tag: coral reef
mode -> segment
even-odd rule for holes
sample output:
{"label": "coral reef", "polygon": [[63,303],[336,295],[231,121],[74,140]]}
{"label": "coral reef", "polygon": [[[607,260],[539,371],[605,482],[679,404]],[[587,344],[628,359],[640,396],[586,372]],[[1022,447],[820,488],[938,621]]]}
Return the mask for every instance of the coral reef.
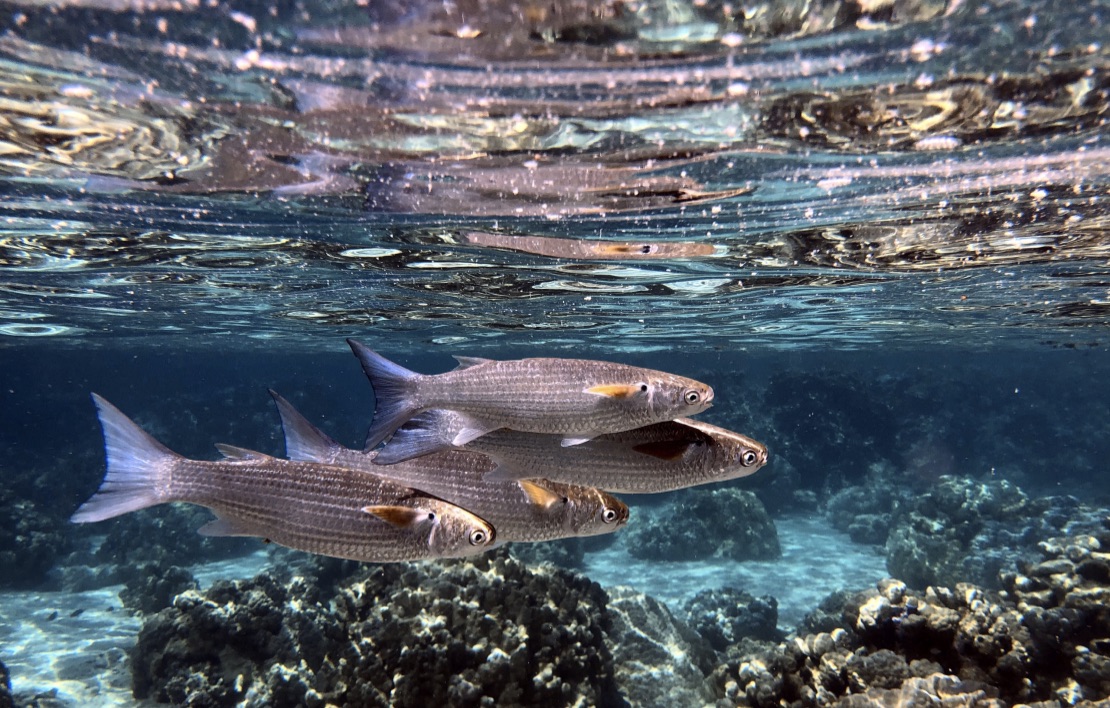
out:
{"label": "coral reef", "polygon": [[964,682],[956,677],[943,674],[933,674],[923,678],[909,678],[896,688],[870,688],[865,693],[843,697],[834,705],[838,708],[912,708],[916,706],[943,706],[947,708],[1004,708],[1006,704],[994,697],[997,693],[993,688],[972,682]]}
{"label": "coral reef", "polygon": [[1014,569],[1018,561],[1035,559],[1037,542],[1056,535],[1084,520],[1089,527],[1097,523],[1075,498],[1065,496],[1029,499],[1020,488],[1004,480],[979,481],[946,475],[929,491],[902,507],[887,540],[887,567],[891,574],[918,588],[934,585],[952,586],[959,582],[968,582],[990,589],[1000,589],[999,572]]}
{"label": "coral reef", "polygon": [[688,624],[702,636],[717,652],[727,652],[731,646],[738,645],[742,639],[748,637],[759,640],[774,641],[781,639],[781,634],[777,628],[778,614],[778,602],[770,595],[758,598],[738,588],[724,587],[700,591],[686,603],[684,610]]}
{"label": "coral reef", "polygon": [[1013,600],[1032,641],[1030,653],[1037,666],[1038,676],[1059,685],[1055,696],[1065,702],[1074,702],[1075,698],[1098,700],[1110,696],[1110,519],[1105,519],[1103,528],[1094,535],[1081,534],[1042,542],[1039,546],[1042,556],[1040,562],[1022,564],[1021,573],[1006,573],[1003,577],[1006,593]]}
{"label": "coral reef", "polygon": [[636,527],[630,527],[625,533],[629,553],[636,558],[675,561],[717,557],[738,560],[774,559],[782,556],[776,529],[769,515],[754,493],[733,488],[722,488],[717,490],[692,489],[681,492],[669,508]]}
{"label": "coral reef", "polygon": [[702,637],[672,615],[666,606],[655,599],[626,587],[618,587],[609,591],[608,613],[610,625],[607,635],[613,655],[616,680],[622,695],[633,706],[667,705],[674,706],[693,706],[711,703],[715,697],[706,677],[717,663],[715,653]]}
{"label": "coral reef", "polygon": [[175,596],[188,589],[197,587],[197,583],[189,571],[177,566],[167,566],[157,563],[147,563],[140,568],[137,576],[128,581],[124,589],[120,591],[119,596],[124,607],[139,614],[150,614],[170,606]]}
{"label": "coral reef", "polygon": [[1107,700],[1110,689],[1110,517],[1092,534],[1080,534],[1039,543],[1041,561],[1022,564],[1021,572],[1004,574],[1005,591],[998,595],[964,582],[952,588],[931,586],[921,593],[894,579],[882,580],[875,590],[830,598],[804,625],[806,629],[822,628],[819,633],[798,637],[760,655],[731,660],[713,673],[717,692],[730,702],[751,706],[882,705],[954,705],[995,706],[1052,701],[1054,705]]}
{"label": "coral reef", "polygon": [[133,655],[135,697],[195,705],[229,706],[241,701],[267,706],[382,705],[619,705],[610,652],[605,642],[605,592],[589,580],[549,566],[533,572],[503,551],[466,562],[386,565],[372,568],[363,579],[344,585],[330,598],[313,585],[297,577],[285,588],[264,574],[243,582],[218,582],[206,593],[187,591],[176,598],[173,606],[146,620]]}

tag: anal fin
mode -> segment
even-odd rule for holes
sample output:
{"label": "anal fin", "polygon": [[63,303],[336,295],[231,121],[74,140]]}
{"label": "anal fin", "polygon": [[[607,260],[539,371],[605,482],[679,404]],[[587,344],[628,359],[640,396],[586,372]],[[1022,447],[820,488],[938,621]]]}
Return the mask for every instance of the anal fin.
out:
{"label": "anal fin", "polygon": [[560,443],[561,447],[571,447],[585,443],[591,440],[592,436],[590,437],[564,437]]}

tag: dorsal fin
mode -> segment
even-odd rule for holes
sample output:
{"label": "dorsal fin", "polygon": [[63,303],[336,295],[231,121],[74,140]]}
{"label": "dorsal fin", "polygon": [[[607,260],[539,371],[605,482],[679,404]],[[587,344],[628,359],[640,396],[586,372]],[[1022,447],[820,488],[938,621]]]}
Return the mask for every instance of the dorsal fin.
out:
{"label": "dorsal fin", "polygon": [[259,461],[271,459],[269,455],[244,448],[221,443],[217,443],[215,446],[220,453],[228,460],[250,460]]}
{"label": "dorsal fin", "polygon": [[458,364],[455,370],[459,370],[468,368],[493,361],[493,359],[455,355],[452,357],[455,358]]}
{"label": "dorsal fin", "polygon": [[269,392],[277,405],[285,437],[286,455],[290,460],[310,461],[330,463],[336,450],[342,446],[310,422],[285,399],[271,389]]}

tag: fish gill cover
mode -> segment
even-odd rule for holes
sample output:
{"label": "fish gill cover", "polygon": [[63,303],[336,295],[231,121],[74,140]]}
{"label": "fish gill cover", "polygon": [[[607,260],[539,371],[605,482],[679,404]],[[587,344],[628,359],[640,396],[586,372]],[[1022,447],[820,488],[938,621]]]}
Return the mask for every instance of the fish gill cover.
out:
{"label": "fish gill cover", "polygon": [[[360,705],[482,704],[813,705],[1081,703],[1110,697],[1106,555],[1110,429],[1107,48],[1105,3],[989,0],[654,1],[283,2],[162,0],[4,0],[0,14],[0,381],[1,518],[0,705],[9,681],[17,704],[128,705],[141,696],[179,704]],[[682,374],[714,386],[714,407],[694,419],[738,431],[767,446],[769,463],[754,475],[699,489],[629,497],[629,523],[621,532],[496,550],[471,560],[359,566],[232,538],[196,535],[211,516],[192,507],[161,507],[82,529],[66,521],[104,476],[103,445],[87,395],[97,390],[176,453],[211,462],[216,442],[282,455],[282,432],[264,391],[273,388],[343,448],[361,448],[375,401],[342,340],[369,342],[416,372],[445,372],[463,357],[596,359]],[[691,453],[673,441],[645,448],[659,470]]]}

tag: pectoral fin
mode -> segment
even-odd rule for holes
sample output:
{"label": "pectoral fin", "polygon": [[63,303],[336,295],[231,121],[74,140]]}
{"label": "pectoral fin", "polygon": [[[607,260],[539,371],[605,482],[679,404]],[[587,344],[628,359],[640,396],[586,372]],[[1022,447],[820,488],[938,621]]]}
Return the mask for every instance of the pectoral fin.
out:
{"label": "pectoral fin", "polygon": [[561,447],[571,447],[585,443],[592,439],[592,437],[564,437],[560,443]]}
{"label": "pectoral fin", "polygon": [[363,507],[362,511],[373,515],[398,528],[409,529],[429,519],[430,512],[410,507],[394,505],[371,505]]}
{"label": "pectoral fin", "polygon": [[629,398],[642,392],[645,388],[645,384],[609,384],[594,386],[584,389],[584,392],[600,396],[612,398]]}
{"label": "pectoral fin", "polygon": [[511,467],[503,464],[500,464],[492,470],[484,474],[482,478],[485,481],[495,481],[502,482],[515,481],[528,478],[524,475],[519,473]]}
{"label": "pectoral fin", "polygon": [[666,440],[661,441],[645,443],[633,446],[632,449],[639,453],[654,457],[663,460],[672,461],[680,459],[685,453],[691,443],[681,440]]}
{"label": "pectoral fin", "polygon": [[523,481],[518,481],[520,487],[525,493],[533,504],[548,509],[564,500],[562,496],[533,482]]}

